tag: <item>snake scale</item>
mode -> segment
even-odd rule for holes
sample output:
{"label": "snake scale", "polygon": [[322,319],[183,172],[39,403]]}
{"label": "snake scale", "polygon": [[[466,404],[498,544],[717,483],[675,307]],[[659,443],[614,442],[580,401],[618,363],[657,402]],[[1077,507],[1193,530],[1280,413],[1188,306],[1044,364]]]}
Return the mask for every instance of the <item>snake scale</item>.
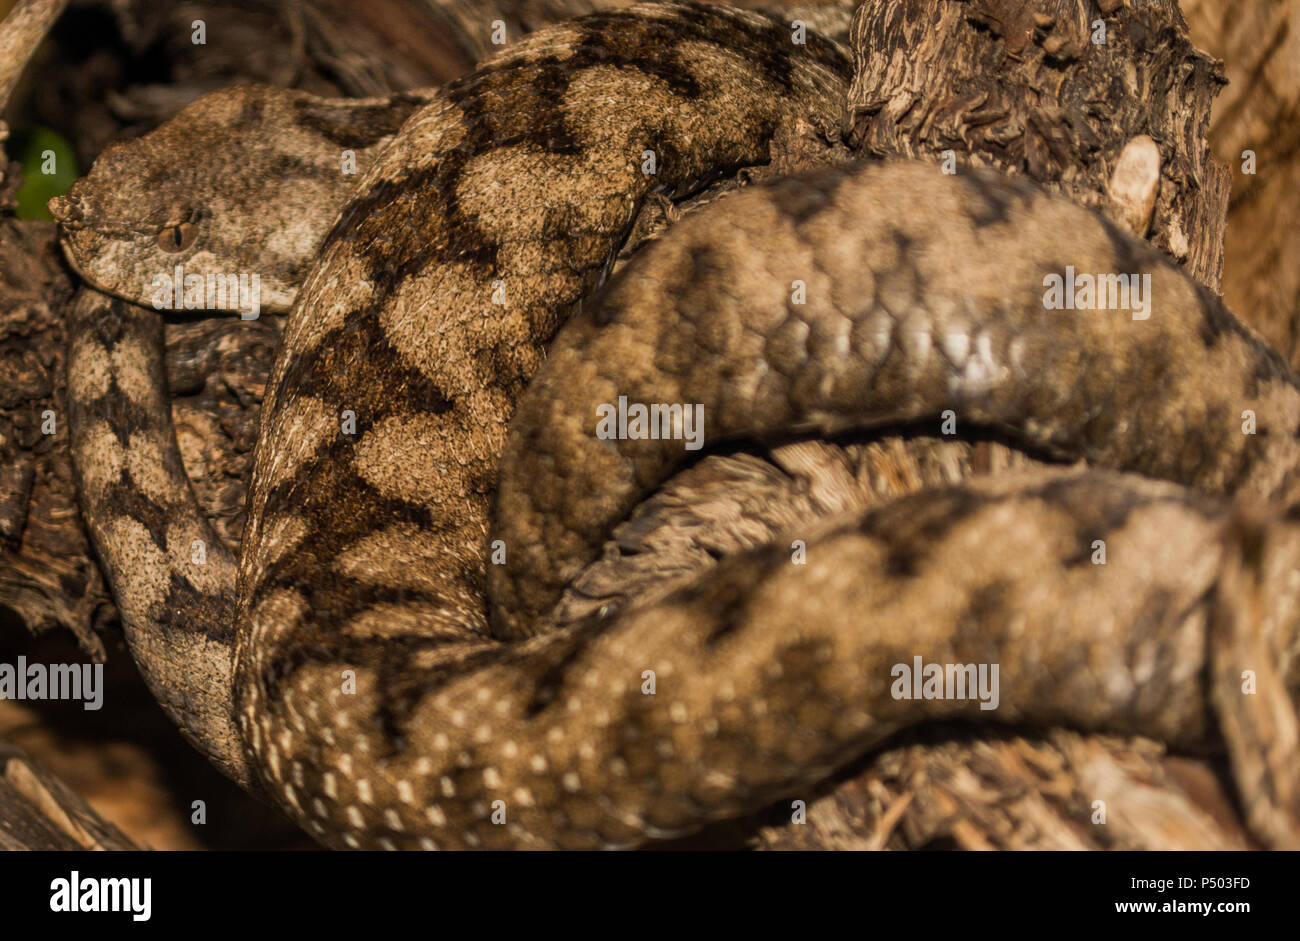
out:
{"label": "snake scale", "polygon": [[[125,205],[95,173],[56,206],[69,256],[88,281],[127,300],[82,291],[72,313],[69,378],[73,448],[84,512],[150,687],[192,740],[233,778],[264,792],[323,844],[357,848],[576,848],[638,846],[751,810],[815,783],[902,728],[925,720],[987,717],[968,700],[893,698],[891,667],[900,661],[1000,664],[999,720],[1147,734],[1184,748],[1227,748],[1251,827],[1274,845],[1295,845],[1294,717],[1300,588],[1300,531],[1288,518],[1266,522],[1248,500],[1291,500],[1296,490],[1300,384],[1280,358],[1154,249],[1072,203],[991,173],[948,175],[916,162],[824,168],[731,195],[678,222],[594,292],[649,192],[682,197],[719,176],[766,161],[774,138],[838,113],[850,69],[837,47],[757,14],[689,3],[647,3],[541,30],[442,90],[389,102],[401,119],[368,102],[339,122],[294,93],[225,92],[203,117],[247,123],[287,107],[336,155],[350,140],[369,165],[353,188],[320,183],[342,207],[327,233],[306,223],[248,234],[204,204]],[[1053,457],[1096,466],[1002,477],[911,497],[811,527],[801,565],[783,543],[725,558],[706,577],[664,598],[553,629],[549,607],[622,518],[691,456],[680,441],[597,438],[596,409],[619,399],[703,404],[708,443],[861,430],[934,419],[946,409]],[[293,304],[264,401],[245,533],[238,560],[216,539],[190,493],[168,418],[158,314],[138,307],[140,258],[163,252],[198,269],[274,238],[272,304]],[[1043,309],[1043,275],[1066,269],[1150,273],[1153,314]],[[1243,706],[1241,671],[1259,673],[1261,693]],[[302,146],[292,168],[325,182]],[[105,168],[131,161],[128,145],[102,159]],[[1090,563],[1095,539],[1106,541],[1108,564]],[[1242,411],[1256,414],[1258,433],[1242,435]]]}

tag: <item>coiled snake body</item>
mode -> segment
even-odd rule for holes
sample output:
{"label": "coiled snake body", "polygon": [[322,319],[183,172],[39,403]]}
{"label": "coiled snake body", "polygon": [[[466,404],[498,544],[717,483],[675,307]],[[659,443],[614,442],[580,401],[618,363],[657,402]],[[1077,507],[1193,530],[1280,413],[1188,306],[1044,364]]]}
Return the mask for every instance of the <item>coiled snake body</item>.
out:
{"label": "coiled snake body", "polygon": [[[166,420],[155,315],[84,294],[74,312],[69,389],[82,503],[149,682],[193,740],[236,779],[257,783],[321,842],[346,847],[624,847],[689,831],[815,782],[905,724],[976,713],[969,701],[894,699],[891,666],[903,661],[1001,664],[1000,719],[1143,733],[1189,747],[1226,740],[1253,825],[1280,844],[1290,841],[1295,799],[1284,749],[1255,740],[1233,695],[1241,668],[1267,673],[1268,709],[1284,727],[1296,645],[1298,533],[1222,507],[1214,495],[1291,496],[1296,466],[1300,389],[1283,361],[1155,251],[1073,204],[988,173],[948,177],[920,163],[825,169],[732,196],[682,221],[611,279],[542,354],[566,313],[602,276],[650,187],[681,195],[723,172],[764,161],[774,135],[834,113],[844,93],[848,62],[816,36],[797,46],[783,24],[725,8],[666,2],[588,17],[538,33],[418,107],[353,191],[298,293],[267,391],[238,572],[193,504]],[[810,532],[806,565],[781,545],[724,560],[708,578],[657,602],[551,631],[545,612],[620,519],[690,455],[679,440],[608,440],[595,436],[596,408],[619,399],[703,404],[708,440],[837,432],[933,418],[946,409],[1054,455],[1173,482],[1103,471],[1051,471],[914,497]],[[1151,273],[1153,313],[1044,310],[1043,275],[1066,269]],[[1227,654],[1245,632],[1260,660],[1243,667]],[[1108,564],[1089,563],[1093,540],[1107,542]],[[502,564],[487,564],[489,536],[505,549]],[[1260,432],[1242,435],[1240,413],[1249,409]]]}

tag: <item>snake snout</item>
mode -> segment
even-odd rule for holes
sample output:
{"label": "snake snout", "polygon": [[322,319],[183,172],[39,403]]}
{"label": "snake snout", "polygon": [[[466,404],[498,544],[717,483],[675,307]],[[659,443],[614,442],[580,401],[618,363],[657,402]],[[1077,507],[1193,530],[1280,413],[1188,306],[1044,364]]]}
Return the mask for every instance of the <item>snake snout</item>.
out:
{"label": "snake snout", "polygon": [[66,194],[49,199],[47,206],[56,223],[66,228],[79,228],[84,217],[84,204],[80,196],[70,191]]}

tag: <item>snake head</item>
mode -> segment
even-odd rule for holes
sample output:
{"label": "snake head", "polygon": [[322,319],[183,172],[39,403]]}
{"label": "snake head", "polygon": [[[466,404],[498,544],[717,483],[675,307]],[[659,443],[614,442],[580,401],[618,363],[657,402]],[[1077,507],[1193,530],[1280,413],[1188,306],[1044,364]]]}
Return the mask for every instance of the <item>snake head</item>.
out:
{"label": "snake head", "polygon": [[172,278],[178,265],[185,275],[258,276],[262,310],[286,311],[329,226],[357,177],[345,172],[344,148],[299,118],[309,101],[318,109],[329,105],[303,93],[253,85],[211,92],[144,137],[110,145],[99,155],[89,173],[48,206],[60,226],[62,248],[74,270],[92,287],[144,306],[155,306],[158,277]]}
{"label": "snake head", "polygon": [[141,149],[138,142],[112,145],[101,154],[89,176],[76,182],[66,195],[52,199],[47,205],[60,227],[62,248],[71,265],[84,280],[99,290],[148,307],[150,303],[150,285],[156,273],[171,273],[177,263],[201,273],[211,260],[211,253],[202,251],[208,215],[200,208],[182,199],[169,199],[160,195],[148,200],[145,210],[140,210],[141,201],[128,195],[138,193]]}

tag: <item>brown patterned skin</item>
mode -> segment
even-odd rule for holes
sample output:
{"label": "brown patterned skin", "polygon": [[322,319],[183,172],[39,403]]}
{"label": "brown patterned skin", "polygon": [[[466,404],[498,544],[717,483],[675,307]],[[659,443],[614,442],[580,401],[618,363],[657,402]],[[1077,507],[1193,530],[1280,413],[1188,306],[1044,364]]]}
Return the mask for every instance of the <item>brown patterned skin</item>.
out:
{"label": "brown patterned skin", "polygon": [[[1004,433],[1051,457],[1134,471],[1222,495],[1241,493],[1267,498],[1290,493],[1300,472],[1300,387],[1285,361],[1158,251],[1070,201],[984,171],[940,178],[927,164],[898,163],[817,171],[731,198],[723,212],[686,218],[667,239],[646,249],[566,328],[520,406],[497,500],[498,537],[513,549],[506,565],[491,567],[496,631],[503,636],[525,636],[596,552],[613,526],[691,455],[680,440],[600,440],[595,435],[597,406],[618,401],[702,404],[708,442],[890,426],[934,418],[951,408],[962,422]],[[1130,311],[1044,310],[1044,276],[1069,266],[1080,272],[1150,273],[1150,319],[1133,319]],[[792,284],[806,283],[806,304],[791,303]],[[1257,434],[1242,434],[1245,410],[1255,413]]]}
{"label": "brown patterned skin", "polygon": [[237,560],[212,529],[196,501],[176,441],[163,369],[162,323],[157,313],[83,287],[70,309],[67,388],[73,463],[84,519],[107,573],[128,642],[153,695],[190,741],[232,779],[252,789],[258,787],[233,719],[231,677]]}
{"label": "brown patterned skin", "polygon": [[[681,189],[716,171],[763,159],[769,135],[835,105],[843,75],[828,47],[791,48],[786,30],[750,16],[673,4],[590,18],[537,36],[441,94],[382,156],[335,228],[300,294],[268,393],[242,557],[235,686],[240,731],[269,794],[324,843],[357,847],[624,847],[689,831],[809,785],[903,726],[933,718],[987,718],[969,701],[892,699],[890,669],[901,661],[1001,663],[1001,720],[1140,732],[1186,747],[1212,746],[1223,729],[1254,826],[1277,844],[1294,842],[1295,785],[1284,764],[1286,681],[1295,682],[1299,538],[1291,523],[1265,527],[1205,496],[1132,476],[1057,471],[926,494],[816,528],[803,566],[781,545],[722,561],[710,578],[659,603],[512,643],[490,636],[485,611],[487,501],[513,400],[540,362],[540,345],[604,268],[649,181]],[[933,169],[884,167],[806,178],[717,203],[634,262],[558,344],[525,408],[552,426],[515,433],[544,447],[531,462],[513,445],[499,505],[523,513],[506,540],[509,569],[531,560],[537,575],[505,593],[499,634],[524,638],[544,627],[529,611],[633,500],[669,472],[678,455],[580,440],[610,387],[667,402],[686,390],[708,404],[709,436],[837,430],[933,416],[943,406],[1053,451],[1197,483],[1214,491],[1286,492],[1294,464],[1295,380],[1272,354],[1158,257],[1081,210],[995,178],[947,179]],[[1162,305],[1130,332],[1100,327],[1094,313],[1043,311],[1041,276],[1071,263],[1090,271],[1152,270]],[[1263,696],[1281,733],[1257,742],[1225,638],[1246,632],[1274,673]],[[1242,394],[1267,433],[1241,444],[1222,428]],[[617,471],[593,500],[575,454]],[[1159,380],[1153,415],[1138,433],[1126,425],[1148,404],[1135,380]],[[109,459],[134,438],[128,417],[99,438]],[[1082,540],[1095,532],[1108,541],[1108,565],[1079,560]],[[808,310],[788,309],[792,264],[810,285]],[[658,180],[640,178],[641,151],[659,152]],[[533,537],[554,546],[555,558],[527,558]],[[111,350],[112,317],[89,321]],[[1185,352],[1197,355],[1183,384],[1173,364]],[[101,546],[113,569],[128,539]],[[740,295],[757,319],[738,329]]]}
{"label": "brown patterned skin", "polygon": [[162,368],[162,322],[151,308],[153,278],[182,266],[186,274],[256,274],[260,280],[260,308],[265,314],[287,311],[328,230],[357,182],[412,113],[433,99],[434,90],[417,90],[377,99],[325,99],[294,90],[255,85],[219,90],[199,99],[149,135],[105,148],[88,174],[49,206],[60,226],[65,257],[87,284],[70,312],[68,375],[71,444],[84,520],[107,572],[129,644],[152,692],[191,742],[231,778],[253,791],[260,787],[234,723],[231,685],[237,562],[196,505],[178,448]]}
{"label": "brown patterned skin", "polygon": [[[927,661],[1002,664],[1000,720],[1146,733],[1186,748],[1217,743],[1219,724],[1247,711],[1210,616],[1223,570],[1244,551],[1220,533],[1229,516],[1212,498],[1134,477],[1053,472],[912,499],[808,533],[809,562],[795,566],[783,545],[724,561],[710,578],[655,605],[509,644],[485,636],[480,608],[455,610],[477,587],[482,564],[448,577],[446,532],[396,514],[330,553],[318,547],[322,530],[287,498],[278,517],[302,563],[276,586],[280,560],[269,554],[243,572],[263,593],[241,661],[246,723],[259,761],[312,833],[343,845],[474,847],[620,847],[680,833],[810,784],[907,723],[979,714],[968,701],[897,701],[889,695],[891,666],[921,654]],[[630,390],[650,401],[699,401],[718,413],[719,434],[838,430],[924,417],[947,405],[1041,447],[1225,491],[1270,495],[1288,488],[1295,465],[1296,380],[1276,356],[1156,252],[1074,205],[991,175],[948,179],[929,166],[890,166],[823,171],[714,204],[630,264],[559,341],[527,396],[499,490],[508,554],[524,564],[488,569],[503,586],[524,585],[521,571],[568,565],[570,530],[601,539],[629,505],[673,468],[661,449],[594,440],[594,404]],[[1070,263],[1084,270],[1150,272],[1156,301],[1151,321],[1042,310],[1042,275]],[[1298,531],[1287,525],[1269,535],[1268,565],[1251,554],[1269,627],[1256,671],[1276,662],[1286,680],[1295,676]],[[1259,748],[1234,756],[1253,819],[1281,845],[1293,841],[1294,790],[1284,768],[1257,775]],[[1069,396],[1079,387],[1113,397],[1153,387],[1150,424],[1128,433]],[[795,313],[788,304],[790,277],[799,272],[832,295]],[[447,464],[465,457],[432,437],[392,451]],[[318,626],[347,578],[354,578],[352,601],[327,632]],[[1240,439],[1238,406],[1256,409],[1263,434]],[[527,612],[501,633],[526,637],[539,626]],[[392,487],[441,486],[393,472],[381,482]],[[1108,541],[1109,565],[1090,564],[1091,539]],[[1169,447],[1180,437],[1197,441],[1200,457]],[[1269,708],[1287,702],[1281,681],[1269,686]],[[355,693],[339,688],[345,670],[355,670]],[[644,695],[645,670],[656,675],[656,695]],[[483,545],[455,559],[484,559]],[[300,591],[316,571],[320,590]],[[442,505],[463,507],[464,489]],[[1188,379],[1171,365],[1187,356]],[[1081,349],[1093,356],[1070,373]]]}
{"label": "brown patterned skin", "polygon": [[[500,467],[492,536],[508,547],[507,563],[488,567],[496,631],[519,638],[545,631],[559,591],[594,558],[615,524],[691,456],[680,440],[602,440],[595,435],[597,407],[618,400],[701,404],[711,445],[751,438],[771,445],[795,431],[820,435],[934,419],[945,409],[1053,456],[1134,470],[1221,494],[1294,501],[1300,390],[1284,361],[1158,252],[1075,204],[989,172],[951,178],[919,163],[821,169],[740,195],[682,222],[623,269],[562,331],[519,405]],[[1248,819],[1260,839],[1277,846],[1299,846],[1294,687],[1300,679],[1299,539],[1295,522],[1238,521],[1211,498],[1128,475],[1033,472],[904,500],[830,524],[791,530],[779,545],[723,561],[710,576],[648,608],[590,619],[585,649],[571,646],[532,692],[529,716],[571,705],[636,671],[610,651],[635,652],[642,669],[672,668],[670,703],[605,702],[580,709],[610,715],[586,742],[612,736],[590,768],[649,767],[636,743],[659,736],[690,756],[659,764],[659,793],[692,793],[688,768],[704,768],[759,790],[784,771],[787,788],[804,784],[787,749],[799,732],[772,728],[792,710],[832,766],[921,716],[977,717],[970,704],[897,702],[884,687],[894,663],[999,663],[1004,697],[995,718],[1145,733],[1184,747],[1227,743]],[[1152,317],[1134,321],[1129,311],[1045,311],[1042,278],[1068,264],[1081,270],[1152,274]],[[653,815],[662,808],[642,791],[613,801]],[[807,542],[807,564],[794,565],[789,539]],[[1245,670],[1261,678],[1258,695],[1243,694]],[[806,304],[791,303],[793,281],[807,282]],[[1256,414],[1256,434],[1243,434],[1242,411]],[[825,675],[809,668],[808,648],[818,650]],[[825,718],[850,716],[841,738]],[[1098,539],[1106,544],[1107,564],[1093,564]]]}
{"label": "brown patterned skin", "polygon": [[[544,342],[609,263],[647,192],[684,195],[722,174],[766,160],[772,138],[806,121],[836,121],[849,67],[839,50],[814,36],[797,46],[788,26],[759,15],[690,4],[652,4],[589,17],[528,37],[476,73],[452,84],[409,122],[344,210],[299,296],[267,391],[241,566],[245,616],[236,657],[240,723],[270,791],[316,836],[340,845],[456,845],[437,834],[435,795],[453,784],[425,770],[439,739],[424,722],[406,722],[425,662],[490,644],[485,635],[481,549],[497,457],[514,398],[541,360]],[[343,669],[356,671],[356,694],[342,693]],[[347,411],[356,415],[355,436],[340,431]],[[353,734],[379,723],[382,742]],[[655,155],[656,173],[643,172],[648,150]],[[425,731],[435,738],[423,748],[411,740]],[[509,826],[481,839],[497,844]]]}

